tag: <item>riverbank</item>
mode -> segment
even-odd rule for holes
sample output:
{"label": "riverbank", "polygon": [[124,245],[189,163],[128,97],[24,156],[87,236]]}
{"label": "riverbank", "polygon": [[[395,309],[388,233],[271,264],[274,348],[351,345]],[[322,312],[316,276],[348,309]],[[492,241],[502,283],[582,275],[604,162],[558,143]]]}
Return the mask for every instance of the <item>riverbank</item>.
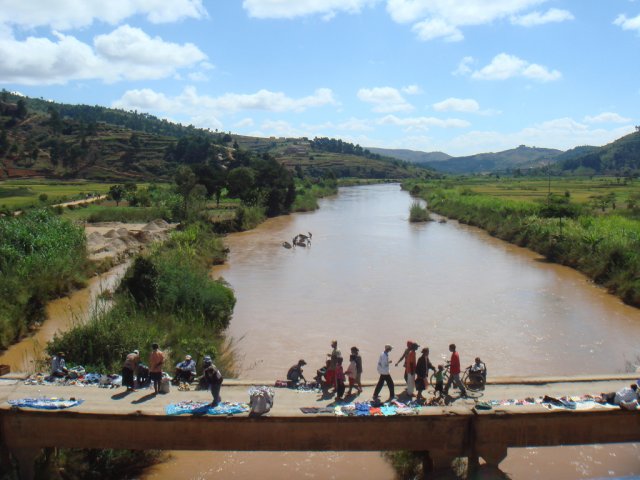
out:
{"label": "riverbank", "polygon": [[554,204],[517,201],[480,194],[442,183],[434,184],[404,183],[403,187],[426,201],[432,211],[466,224],[476,226],[501,239],[532,250],[545,256],[549,261],[572,267],[585,274],[630,305],[640,308],[640,221],[614,214],[602,215],[590,214],[578,206],[563,202]]}

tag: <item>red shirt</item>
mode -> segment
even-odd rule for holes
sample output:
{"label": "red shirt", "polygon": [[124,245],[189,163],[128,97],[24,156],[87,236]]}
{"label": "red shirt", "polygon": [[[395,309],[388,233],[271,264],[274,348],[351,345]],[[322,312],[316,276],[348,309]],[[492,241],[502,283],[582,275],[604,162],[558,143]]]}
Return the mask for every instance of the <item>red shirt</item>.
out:
{"label": "red shirt", "polygon": [[416,352],[412,350],[407,356],[405,363],[405,370],[407,374],[414,374],[416,369]]}
{"label": "red shirt", "polygon": [[458,374],[461,372],[459,355],[457,351],[456,351],[452,353],[450,363],[450,372],[453,376],[453,374]]}

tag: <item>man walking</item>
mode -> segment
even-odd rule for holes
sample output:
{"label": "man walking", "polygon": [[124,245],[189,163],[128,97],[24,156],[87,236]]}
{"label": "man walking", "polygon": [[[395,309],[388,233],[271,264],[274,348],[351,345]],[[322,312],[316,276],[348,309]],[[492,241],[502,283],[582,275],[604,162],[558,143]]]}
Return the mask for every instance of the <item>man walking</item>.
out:
{"label": "man walking", "polygon": [[389,395],[390,393],[389,401],[395,397],[394,392],[394,383],[390,374],[389,367],[392,362],[389,358],[389,353],[393,348],[391,345],[387,344],[379,358],[377,365],[377,370],[380,376],[377,384],[375,388],[373,398],[377,399],[384,383],[386,382],[389,389]]}
{"label": "man walking", "polygon": [[459,387],[461,393],[461,397],[466,397],[466,391],[464,386],[460,378],[461,369],[460,364],[459,354],[456,350],[456,345],[451,343],[448,350],[452,353],[450,361],[450,374],[444,390],[444,394],[447,395],[450,387],[453,382],[458,389]]}

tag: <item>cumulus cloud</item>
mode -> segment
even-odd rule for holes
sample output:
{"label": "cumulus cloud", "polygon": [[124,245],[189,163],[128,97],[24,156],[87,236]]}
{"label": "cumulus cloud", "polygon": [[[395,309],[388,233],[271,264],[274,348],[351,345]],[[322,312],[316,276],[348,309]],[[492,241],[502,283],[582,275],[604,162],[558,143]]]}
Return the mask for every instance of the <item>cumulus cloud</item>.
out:
{"label": "cumulus cloud", "polygon": [[495,56],[491,63],[482,68],[471,73],[471,78],[482,80],[504,80],[515,77],[522,77],[543,82],[547,82],[560,79],[563,75],[557,70],[551,70],[542,65],[530,63],[516,56],[502,53]]}
{"label": "cumulus cloud", "polygon": [[393,20],[399,23],[414,23],[413,30],[421,40],[431,40],[437,38],[442,38],[446,41],[459,41],[463,39],[462,27],[487,24],[497,20],[516,15],[534,6],[544,3],[547,0],[494,0],[490,1],[482,0],[387,0],[387,10]]}
{"label": "cumulus cloud", "polygon": [[603,123],[626,123],[631,122],[630,118],[623,117],[617,113],[611,112],[603,112],[598,115],[594,116],[586,116],[584,120],[585,122],[590,124]]}
{"label": "cumulus cloud", "polygon": [[637,17],[628,18],[625,14],[621,14],[614,20],[613,24],[620,26],[624,30],[636,30],[640,35],[640,15],[636,16]]}
{"label": "cumulus cloud", "polygon": [[393,125],[405,128],[407,130],[426,130],[430,127],[451,128],[465,128],[470,126],[470,122],[459,119],[441,119],[433,117],[410,117],[400,118],[394,115],[388,115],[378,120],[379,125]]}
{"label": "cumulus cloud", "polygon": [[178,44],[164,41],[159,37],[151,37],[141,30],[124,24],[108,34],[95,37],[93,47],[72,37],[55,31],[52,39],[41,37],[30,37],[19,41],[10,36],[0,39],[0,77],[2,81],[34,85],[57,84],[64,84],[72,80],[82,80],[97,79],[112,82],[124,79],[133,80],[164,78],[175,73],[177,69],[191,66],[206,59],[206,55],[192,44]]}
{"label": "cumulus cloud", "polygon": [[455,71],[452,72],[452,74],[457,76],[462,75],[467,75],[473,72],[471,67],[475,62],[475,58],[468,56],[462,59],[459,64]]}
{"label": "cumulus cloud", "polygon": [[358,13],[365,7],[376,3],[380,0],[324,0],[320,2],[316,0],[244,0],[242,4],[244,8],[250,16],[257,18],[293,18],[318,14],[323,15],[324,18],[330,18],[338,12]]}
{"label": "cumulus cloud", "polygon": [[83,0],[2,0],[0,11],[0,23],[14,25],[30,29],[47,25],[56,30],[65,30],[86,27],[97,21],[115,25],[126,19],[135,15],[142,15],[149,21],[153,23],[164,23],[173,22],[186,18],[202,18],[208,16],[201,0],[110,0],[106,2]]}
{"label": "cumulus cloud", "polygon": [[252,94],[241,94],[229,93],[216,97],[205,95],[200,95],[195,88],[190,86],[186,88],[178,95],[172,98],[149,89],[136,89],[127,91],[113,106],[126,109],[134,109],[158,111],[169,113],[179,113],[183,112],[194,116],[197,112],[212,111],[218,115],[233,113],[246,110],[259,110],[275,112],[282,112],[289,111],[300,112],[310,108],[337,104],[330,89],[324,88],[317,89],[312,95],[299,98],[292,98],[281,92],[272,92],[264,89]]}
{"label": "cumulus cloud", "polygon": [[594,128],[570,118],[566,117],[551,120],[536,124],[511,133],[504,133],[493,131],[471,131],[458,136],[445,144],[439,145],[437,147],[455,155],[467,155],[485,151],[497,151],[512,148],[518,145],[541,146],[565,150],[572,148],[578,145],[603,145],[634,131],[634,127],[630,125],[623,126],[612,129]]}
{"label": "cumulus cloud", "polygon": [[515,16],[511,16],[511,23],[517,25],[528,27],[536,26],[549,23],[557,23],[572,20],[575,18],[572,13],[566,10],[552,8],[544,13],[537,11],[525,15]]}
{"label": "cumulus cloud", "polygon": [[469,99],[450,98],[434,104],[433,105],[434,110],[439,111],[451,111],[473,113],[478,112],[480,109],[479,103],[473,99]]}
{"label": "cumulus cloud", "polygon": [[381,113],[397,112],[402,111],[408,111],[413,110],[414,107],[408,103],[397,89],[392,87],[377,87],[373,88],[362,88],[358,91],[357,96],[361,101],[373,104],[373,111]]}

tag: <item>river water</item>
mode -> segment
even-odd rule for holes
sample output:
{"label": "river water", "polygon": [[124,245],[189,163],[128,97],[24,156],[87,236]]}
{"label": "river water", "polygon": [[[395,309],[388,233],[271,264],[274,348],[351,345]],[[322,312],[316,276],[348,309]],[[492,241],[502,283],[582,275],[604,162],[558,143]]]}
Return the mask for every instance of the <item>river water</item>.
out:
{"label": "river water", "polygon": [[[363,356],[364,379],[376,379],[375,362],[385,343],[396,345],[391,357],[397,359],[408,338],[431,348],[432,362],[446,354],[449,343],[457,343],[463,366],[479,355],[488,365],[489,375],[570,375],[620,372],[640,361],[640,310],[627,306],[570,268],[548,263],[534,253],[496,239],[478,229],[453,222],[410,224],[407,219],[412,198],[395,184],[341,188],[338,196],[322,200],[319,211],[270,219],[252,231],[230,235],[226,241],[231,250],[228,263],[215,269],[214,275],[223,277],[233,286],[238,300],[229,332],[238,341],[243,377],[271,382],[284,377],[289,366],[304,357],[310,374],[323,363],[331,340],[337,339],[344,355],[355,344]],[[377,454],[230,453],[182,452],[171,462],[151,470],[146,478],[311,478],[320,479],[347,478],[392,479],[393,473]],[[612,446],[512,449],[501,467],[515,479],[544,478],[580,479],[640,474],[640,452],[637,444]],[[280,245],[298,233],[312,232],[312,247],[286,250]],[[401,379],[400,367],[391,374]]]}

